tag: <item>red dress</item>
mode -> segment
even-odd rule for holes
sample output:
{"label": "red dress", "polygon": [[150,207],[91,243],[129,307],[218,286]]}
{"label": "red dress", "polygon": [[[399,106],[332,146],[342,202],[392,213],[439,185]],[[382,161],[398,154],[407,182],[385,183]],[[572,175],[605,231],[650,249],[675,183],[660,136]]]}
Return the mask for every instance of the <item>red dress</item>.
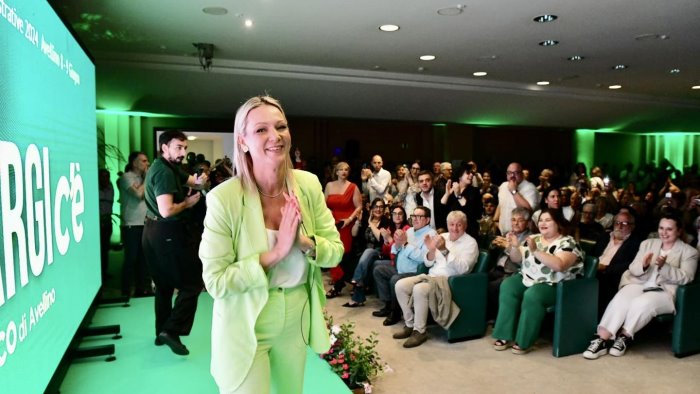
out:
{"label": "red dress", "polygon": [[[355,207],[353,199],[354,193],[356,187],[354,183],[349,183],[344,193],[342,194],[329,194],[326,201],[328,207],[331,211],[336,223],[336,224],[352,215],[356,208]],[[341,240],[344,246],[344,252],[347,253],[351,251],[352,245],[352,233],[351,235],[352,226],[349,225],[339,230]]]}

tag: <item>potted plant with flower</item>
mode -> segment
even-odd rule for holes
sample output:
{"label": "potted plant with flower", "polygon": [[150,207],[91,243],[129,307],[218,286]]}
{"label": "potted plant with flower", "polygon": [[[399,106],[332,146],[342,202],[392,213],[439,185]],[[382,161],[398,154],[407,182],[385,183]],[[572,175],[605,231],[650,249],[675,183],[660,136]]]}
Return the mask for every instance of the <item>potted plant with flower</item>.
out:
{"label": "potted plant with flower", "polygon": [[321,358],[327,361],[333,370],[354,393],[371,393],[371,381],[384,369],[376,348],[378,342],[376,332],[372,332],[366,339],[355,335],[355,322],[350,322],[334,325],[332,316],[326,315],[326,319],[330,332],[331,346],[328,352],[321,354]]}

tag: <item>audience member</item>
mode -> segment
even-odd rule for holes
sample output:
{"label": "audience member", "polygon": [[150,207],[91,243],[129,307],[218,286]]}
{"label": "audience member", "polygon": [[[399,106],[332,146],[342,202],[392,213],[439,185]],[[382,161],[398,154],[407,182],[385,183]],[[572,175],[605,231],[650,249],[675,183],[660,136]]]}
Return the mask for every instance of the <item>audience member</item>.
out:
{"label": "audience member", "polygon": [[370,201],[380,198],[386,201],[386,200],[391,182],[391,175],[387,170],[383,169],[383,161],[381,156],[375,155],[372,159],[371,165],[373,169],[363,168],[361,172],[361,176],[363,192],[369,194]]}
{"label": "audience member", "polygon": [[396,282],[403,278],[416,275],[418,265],[423,263],[427,247],[425,243],[426,236],[433,236],[437,233],[429,226],[430,220],[430,209],[422,206],[417,206],[411,215],[412,227],[405,231],[398,229],[393,236],[394,243],[391,251],[396,257],[396,266],[392,265],[390,261],[380,261],[375,264],[373,274],[379,299],[386,304],[383,308],[372,315],[379,316],[387,316],[383,323],[385,325],[393,325],[400,321],[401,313],[396,300],[395,287]]}
{"label": "audience member", "polygon": [[415,195],[415,201],[418,206],[428,208],[431,215],[429,226],[435,230],[446,227],[446,215],[443,210],[442,204],[439,203],[443,192],[435,188],[432,175],[428,171],[423,171],[418,175],[420,192]]}
{"label": "audience member", "polygon": [[446,188],[440,202],[442,212],[450,212],[456,210],[463,212],[467,218],[467,233],[476,240],[479,235],[479,226],[478,221],[481,217],[483,209],[481,196],[478,189],[472,185],[475,176],[471,167],[468,165],[461,168],[458,173],[459,177],[458,181],[447,180]]}
{"label": "audience member", "polygon": [[134,297],[152,296],[151,281],[146,264],[142,243],[142,236],[146,217],[145,188],[144,178],[149,167],[149,160],[143,152],[132,152],[129,156],[124,172],[117,182],[120,193],[120,202],[121,232],[124,249],[121,284],[122,296],[128,297],[132,296],[132,282],[134,286]]}
{"label": "audience member", "polygon": [[98,173],[99,201],[100,227],[101,268],[102,283],[104,284],[108,277],[109,253],[111,246],[111,237],[113,232],[112,213],[112,207],[114,203],[114,189],[110,177],[110,172],[106,169],[99,169]]}
{"label": "audience member", "polygon": [[419,346],[428,339],[426,329],[428,314],[430,310],[436,322],[446,329],[450,326],[459,313],[459,307],[453,302],[450,288],[448,282],[448,277],[467,273],[472,270],[479,255],[479,249],[476,240],[466,233],[467,221],[466,215],[460,211],[452,211],[447,216],[447,226],[448,232],[434,236],[426,235],[424,241],[427,250],[424,259],[425,266],[429,268],[429,273],[405,278],[398,280],[395,287],[396,297],[403,314],[405,325],[401,330],[392,336],[396,339],[407,339],[402,347],[409,348]]}
{"label": "audience member", "polygon": [[610,301],[617,292],[622,275],[628,268],[638,251],[642,238],[638,236],[635,231],[635,218],[629,211],[621,211],[614,217],[614,230],[610,233],[609,237],[603,237],[597,242],[593,251],[592,255],[599,258],[598,272],[597,275],[599,284],[598,311],[601,316]]}
{"label": "audience member", "polygon": [[326,295],[328,299],[337,296],[347,282],[351,280],[355,267],[354,256],[351,255],[353,237],[352,230],[357,219],[361,217],[362,203],[362,198],[359,188],[353,183],[348,180],[350,172],[350,166],[345,162],[341,162],[336,163],[333,176],[334,180],[326,184],[324,192],[327,207],[329,208],[334,218],[336,227],[339,232],[341,241],[343,242],[344,250],[343,258],[338,266],[331,269],[331,271],[337,270],[339,272],[335,275],[333,288]]}
{"label": "audience member", "polygon": [[493,345],[495,350],[504,350],[512,346],[513,354],[524,354],[530,351],[538,337],[546,309],[556,302],[556,282],[574,279],[583,269],[583,253],[573,237],[566,235],[566,221],[559,210],[544,209],[540,216],[538,226],[540,233],[527,238],[525,244],[519,244],[516,236],[512,233],[508,235],[509,254],[511,261],[521,264],[521,272],[504,280],[500,290],[498,314],[492,335],[496,340]]}
{"label": "audience member", "polygon": [[[498,251],[494,267],[489,270],[488,275],[489,284],[488,287],[488,307],[487,309],[489,318],[495,319],[498,309],[499,292],[501,284],[504,280],[516,273],[520,270],[520,263],[513,262],[510,257],[508,240],[512,234],[516,237],[518,245],[522,245],[526,239],[532,233],[529,229],[530,217],[530,211],[525,208],[518,207],[512,210],[511,221],[511,232],[503,236],[498,236],[491,242],[491,248]],[[495,255],[492,252],[491,256]]]}
{"label": "audience member", "polygon": [[698,260],[698,250],[683,242],[682,237],[683,233],[680,216],[675,212],[666,212],[661,218],[658,225],[659,239],[648,239],[642,242],[636,256],[623,275],[620,284],[620,289],[608,305],[598,326],[597,335],[582,356],[588,359],[596,359],[603,355],[608,354],[618,357],[625,354],[630,341],[638,331],[657,315],[675,312],[675,294],[678,286],[692,282],[696,272]]}
{"label": "audience member", "polygon": [[497,210],[496,216],[501,234],[507,234],[511,229],[511,214],[513,209],[517,207],[522,207],[534,211],[537,207],[538,194],[535,186],[524,179],[521,164],[513,161],[508,167],[506,173],[507,181],[503,182],[499,188],[498,198],[499,204]]}

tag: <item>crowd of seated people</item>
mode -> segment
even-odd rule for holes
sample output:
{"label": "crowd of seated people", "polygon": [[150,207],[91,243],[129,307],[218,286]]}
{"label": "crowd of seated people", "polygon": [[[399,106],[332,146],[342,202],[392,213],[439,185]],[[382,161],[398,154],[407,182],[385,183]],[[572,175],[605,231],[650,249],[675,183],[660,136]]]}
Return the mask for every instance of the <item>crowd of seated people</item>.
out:
{"label": "crowd of seated people", "polygon": [[[375,290],[384,307],[371,313],[384,319],[383,325],[405,324],[393,337],[406,340],[404,347],[417,347],[427,340],[427,315],[447,329],[456,311],[446,302],[447,309],[432,310],[436,297],[449,297],[449,287],[444,284],[447,277],[472,272],[479,249],[490,251],[487,294],[481,302],[487,303],[488,318],[494,320],[493,347],[498,350],[512,349],[513,353],[524,354],[534,349],[545,308],[553,304],[555,283],[579,276],[586,253],[598,258],[598,312],[601,320],[588,349],[580,349],[586,359],[595,359],[605,354],[623,356],[634,335],[656,315],[674,312],[675,288],[695,280],[700,236],[700,179],[695,164],[680,172],[665,159],[657,166],[648,163],[636,169],[630,163],[621,171],[607,170],[605,166],[593,166],[589,173],[584,163],[577,163],[570,172],[556,166],[534,169],[540,174],[535,184],[528,179],[530,171],[519,162],[484,166],[480,174],[475,161],[436,161],[423,168],[420,160],[385,166],[382,156],[376,153],[365,167],[360,161],[347,163],[335,158],[323,178],[327,201],[342,237],[346,252],[338,269],[332,272],[327,298],[339,297],[345,285],[351,285],[351,298],[342,306],[363,307],[368,293]],[[233,176],[229,158],[217,159],[213,167],[203,158],[192,157],[190,172],[211,172],[212,187]],[[429,267],[428,274],[418,275],[420,265]]]}
{"label": "crowd of seated people", "polygon": [[[542,169],[536,185],[528,180],[530,171],[519,163],[486,166],[481,175],[474,161],[436,161],[423,169],[419,160],[386,167],[381,155],[373,155],[369,168],[362,168],[345,178],[354,181],[363,198],[362,210],[352,214],[352,248],[347,248],[342,268],[352,274],[338,279],[326,296],[337,297],[345,281],[353,285],[352,298],[345,306],[363,306],[368,290],[375,288],[384,306],[372,315],[385,318],[384,325],[393,325],[404,319],[404,326],[395,337],[409,339],[408,347],[419,345],[427,339],[424,328],[425,302],[415,303],[415,291],[425,297],[425,279],[413,278],[419,265],[434,266],[438,263],[463,260],[465,256],[437,256],[456,234],[450,234],[450,215],[463,214],[466,221],[463,231],[483,250],[491,250],[492,263],[489,270],[488,317],[496,317],[494,332],[496,350],[511,348],[518,354],[530,352],[537,338],[543,310],[553,302],[552,283],[576,278],[580,274],[585,253],[598,257],[599,315],[603,317],[598,334],[587,353],[603,354],[603,349],[621,355],[632,336],[644,324],[620,322],[610,323],[611,307],[619,321],[626,307],[613,305],[626,278],[646,277],[649,264],[641,255],[645,239],[665,239],[665,246],[675,233],[679,241],[697,248],[700,218],[700,180],[695,166],[682,173],[663,160],[661,167],[645,165],[635,171],[630,164],[619,172],[606,170],[606,166],[594,166],[589,173],[584,163],[577,163],[570,173],[556,166]],[[667,278],[673,286],[692,282],[696,269],[685,263],[681,269],[674,259],[670,259],[666,269],[653,265],[660,273],[653,278]],[[664,313],[673,302],[673,292],[667,289],[672,285],[659,279],[660,289],[652,292],[670,295]],[[677,275],[663,276],[669,270],[684,272],[680,280]],[[428,277],[449,275],[452,271],[443,269],[440,274],[427,273]],[[455,268],[454,274],[469,272],[473,266],[466,270]],[[409,294],[412,302],[408,307],[403,301]],[[645,319],[659,312],[648,311]],[[396,168],[394,174],[383,168]],[[340,228],[350,226],[343,220]],[[442,242],[434,237],[442,233]]]}

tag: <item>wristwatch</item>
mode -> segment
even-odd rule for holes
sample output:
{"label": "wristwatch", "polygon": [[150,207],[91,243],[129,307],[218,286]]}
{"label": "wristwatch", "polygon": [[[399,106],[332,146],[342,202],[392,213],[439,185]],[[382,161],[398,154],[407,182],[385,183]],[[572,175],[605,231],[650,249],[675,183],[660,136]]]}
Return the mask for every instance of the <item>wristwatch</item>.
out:
{"label": "wristwatch", "polygon": [[510,193],[514,196],[517,192],[517,190],[514,190],[510,191]]}
{"label": "wristwatch", "polygon": [[312,240],[313,244],[313,246],[302,253],[306,256],[311,257],[315,257],[316,248],[316,244],[315,237],[313,236],[308,237]]}
{"label": "wristwatch", "polygon": [[445,257],[447,257],[447,255],[448,255],[450,251],[447,249],[445,249],[439,252]]}

